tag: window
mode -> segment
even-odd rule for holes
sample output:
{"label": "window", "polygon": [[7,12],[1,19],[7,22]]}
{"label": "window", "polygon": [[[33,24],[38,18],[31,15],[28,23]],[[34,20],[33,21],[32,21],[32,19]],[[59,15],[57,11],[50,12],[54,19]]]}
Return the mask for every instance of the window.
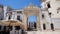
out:
{"label": "window", "polygon": [[1,24],[0,26],[0,31],[1,29]]}
{"label": "window", "polygon": [[51,15],[51,12],[48,14]]}
{"label": "window", "polygon": [[20,20],[20,16],[17,16],[17,20]]}
{"label": "window", "polygon": [[59,13],[58,10],[57,13]]}
{"label": "window", "polygon": [[10,14],[8,19],[10,20],[11,18]]}
{"label": "window", "polygon": [[51,8],[50,3],[47,3],[47,7],[50,8]]}
{"label": "window", "polygon": [[36,30],[36,22],[34,22],[34,26]]}
{"label": "window", "polygon": [[43,24],[43,29],[46,30],[46,26],[47,25]]}
{"label": "window", "polygon": [[42,14],[42,18],[44,18],[44,14]]}
{"label": "window", "polygon": [[51,30],[54,30],[54,27],[52,22],[51,25]]}

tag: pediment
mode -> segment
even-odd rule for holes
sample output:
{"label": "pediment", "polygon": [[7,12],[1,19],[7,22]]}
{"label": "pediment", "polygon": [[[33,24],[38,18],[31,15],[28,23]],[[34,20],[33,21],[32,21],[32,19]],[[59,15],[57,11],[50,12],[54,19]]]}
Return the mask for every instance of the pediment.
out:
{"label": "pediment", "polygon": [[30,2],[29,6],[24,7],[23,10],[25,11],[29,10],[27,11],[35,10],[39,10],[39,8],[35,6],[31,3]]}

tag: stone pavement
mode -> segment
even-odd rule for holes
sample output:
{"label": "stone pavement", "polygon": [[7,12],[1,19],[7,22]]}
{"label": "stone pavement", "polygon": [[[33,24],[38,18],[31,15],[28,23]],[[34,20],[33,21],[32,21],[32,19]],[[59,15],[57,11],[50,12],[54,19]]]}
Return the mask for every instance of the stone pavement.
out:
{"label": "stone pavement", "polygon": [[28,31],[27,34],[60,34],[60,31]]}

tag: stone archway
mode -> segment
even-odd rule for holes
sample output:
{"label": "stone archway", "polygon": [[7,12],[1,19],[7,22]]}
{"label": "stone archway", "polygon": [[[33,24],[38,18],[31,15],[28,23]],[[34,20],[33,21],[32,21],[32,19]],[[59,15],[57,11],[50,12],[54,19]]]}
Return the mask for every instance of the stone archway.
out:
{"label": "stone archway", "polygon": [[25,29],[26,31],[28,26],[27,25],[27,19],[29,15],[33,15],[36,16],[36,22],[37,30],[41,30],[40,21],[40,9],[38,7],[34,7],[31,3],[29,6],[24,8],[23,11],[24,9],[23,13],[24,11],[24,21]]}

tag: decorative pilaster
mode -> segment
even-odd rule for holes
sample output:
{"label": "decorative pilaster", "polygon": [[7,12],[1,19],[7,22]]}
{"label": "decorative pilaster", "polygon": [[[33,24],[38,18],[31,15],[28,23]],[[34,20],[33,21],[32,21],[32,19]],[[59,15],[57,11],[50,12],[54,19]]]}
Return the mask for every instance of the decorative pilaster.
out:
{"label": "decorative pilaster", "polygon": [[24,15],[24,23],[25,29],[23,30],[27,30],[27,17],[28,16]]}
{"label": "decorative pilaster", "polygon": [[40,17],[39,13],[36,17],[36,20],[37,24],[36,22],[37,28],[37,30],[41,30],[40,21]]}

